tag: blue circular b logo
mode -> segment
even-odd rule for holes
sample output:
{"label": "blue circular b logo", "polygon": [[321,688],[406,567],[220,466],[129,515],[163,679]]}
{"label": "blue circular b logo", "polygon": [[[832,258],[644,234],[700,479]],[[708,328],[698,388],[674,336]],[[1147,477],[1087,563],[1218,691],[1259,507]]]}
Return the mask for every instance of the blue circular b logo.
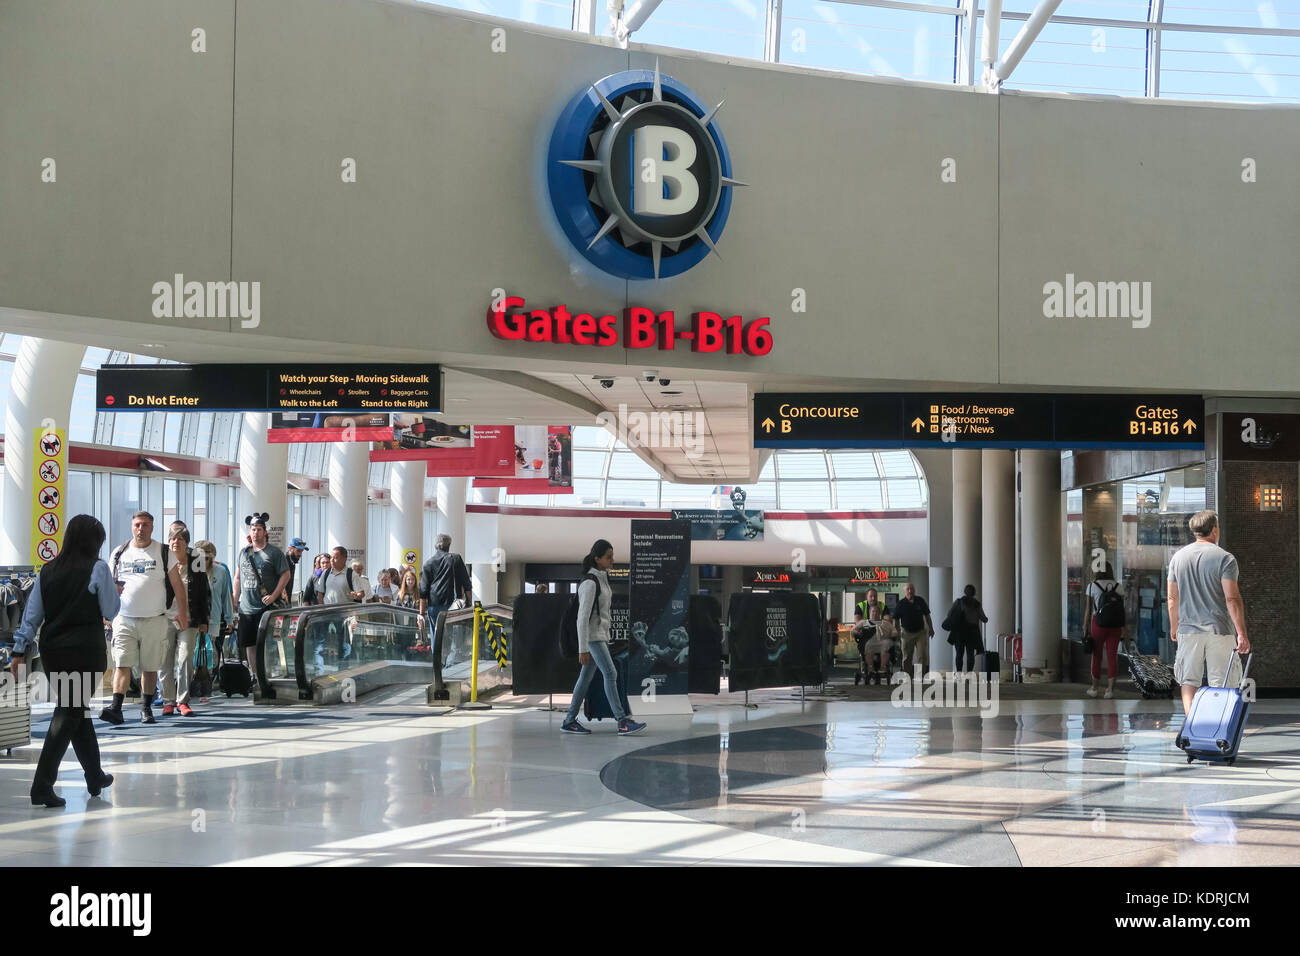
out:
{"label": "blue circular b logo", "polygon": [[550,141],[547,176],[551,200],[565,235],[584,256],[603,271],[624,279],[653,279],[677,276],[707,257],[724,230],[730,209],[732,187],[744,184],[732,179],[731,161],[724,139],[713,118],[718,108],[708,109],[691,90],[656,71],[628,71],[604,78],[578,94],[564,109]]}

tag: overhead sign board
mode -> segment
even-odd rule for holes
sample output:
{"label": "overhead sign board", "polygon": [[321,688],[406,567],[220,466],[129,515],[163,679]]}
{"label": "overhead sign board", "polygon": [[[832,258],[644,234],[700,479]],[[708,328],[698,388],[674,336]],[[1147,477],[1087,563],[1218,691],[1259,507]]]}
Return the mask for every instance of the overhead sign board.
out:
{"label": "overhead sign board", "polygon": [[756,447],[858,448],[947,447],[984,448],[1030,448],[1203,449],[1203,401],[1200,395],[1121,395],[992,394],[972,393],[761,393],[754,397],[754,441]]}
{"label": "overhead sign board", "polygon": [[97,374],[97,410],[102,411],[205,411],[371,413],[392,412],[438,412],[442,410],[442,384],[439,366],[430,364],[221,364],[169,365],[104,365]]}

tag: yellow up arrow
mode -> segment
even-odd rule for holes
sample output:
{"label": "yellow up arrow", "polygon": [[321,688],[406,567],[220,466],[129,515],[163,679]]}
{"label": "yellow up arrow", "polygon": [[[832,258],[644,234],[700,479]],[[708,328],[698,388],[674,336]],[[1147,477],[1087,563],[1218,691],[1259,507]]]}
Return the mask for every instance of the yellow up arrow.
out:
{"label": "yellow up arrow", "polygon": [[917,417],[911,424],[915,431],[919,433],[923,430],[924,426],[924,422],[921,418]]}
{"label": "yellow up arrow", "polygon": [[769,417],[761,423],[765,431],[769,433],[774,425],[774,422]]}
{"label": "yellow up arrow", "polygon": [[1195,430],[1197,426],[1195,422],[1189,419],[1184,422],[1184,430],[1189,433]]}

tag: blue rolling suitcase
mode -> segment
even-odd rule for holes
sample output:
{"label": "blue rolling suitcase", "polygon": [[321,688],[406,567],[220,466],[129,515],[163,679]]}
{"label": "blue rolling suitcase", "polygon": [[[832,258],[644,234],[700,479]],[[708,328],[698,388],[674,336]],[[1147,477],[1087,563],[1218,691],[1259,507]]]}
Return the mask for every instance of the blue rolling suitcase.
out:
{"label": "blue rolling suitcase", "polygon": [[[1176,744],[1185,751],[1189,764],[1197,759],[1233,764],[1236,760],[1248,709],[1248,702],[1242,694],[1252,655],[1248,655],[1240,686],[1236,688],[1203,686],[1196,692],[1183,725],[1176,739]],[[1236,653],[1235,647],[1232,653],[1235,661]]]}
{"label": "blue rolling suitcase", "polygon": [[[589,721],[615,717],[605,692],[604,676],[597,672],[589,688],[584,704],[584,714]],[[623,653],[612,655],[616,671],[618,690],[624,712],[630,715],[631,711],[627,697],[628,653]]]}

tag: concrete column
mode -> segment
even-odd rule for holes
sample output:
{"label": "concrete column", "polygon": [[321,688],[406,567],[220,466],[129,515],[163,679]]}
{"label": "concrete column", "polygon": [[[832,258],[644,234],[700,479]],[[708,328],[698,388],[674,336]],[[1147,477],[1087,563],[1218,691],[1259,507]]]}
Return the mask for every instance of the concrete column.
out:
{"label": "concrete column", "polygon": [[[499,598],[499,577],[494,560],[479,560],[479,556],[495,554],[500,543],[498,533],[491,533],[488,541],[476,540],[472,542],[475,558],[470,569],[474,598],[485,604],[497,603]],[[498,504],[504,496],[504,488],[473,488],[473,495],[475,503]],[[472,543],[467,540],[462,542],[453,541],[453,550],[469,555]],[[490,522],[477,522],[476,527],[486,527]],[[496,528],[494,520],[489,526]],[[468,522],[464,535],[468,535]]]}
{"label": "concrete column", "polygon": [[931,669],[935,671],[951,670],[954,663],[953,648],[947,642],[948,633],[942,629],[941,624],[955,596],[953,585],[953,573],[951,568],[931,566],[928,570],[929,584],[929,592],[920,592],[926,599],[932,613],[931,617],[935,630],[935,635],[930,644]]}
{"label": "concrete column", "polygon": [[367,565],[367,574],[371,571],[366,555],[368,518],[369,445],[363,442],[338,442],[331,445],[329,463],[329,497],[326,503],[328,517],[329,547],[341,546],[347,549],[350,562],[358,558]]}
{"label": "concrete column", "polygon": [[498,601],[512,606],[516,597],[524,591],[524,570],[525,566],[523,562],[516,561],[507,563],[504,571],[501,576],[498,592]]}
{"label": "concrete column", "polygon": [[1023,656],[1025,668],[1042,666],[1058,669],[1062,632],[1062,572],[1061,511],[1062,505],[1060,452],[1052,450],[1022,450],[1021,455],[1022,492],[1022,534],[1021,547],[1023,566]]}
{"label": "concrete column", "polygon": [[[33,484],[33,454],[36,431],[50,422],[58,429],[69,429],[71,403],[78,372],[85,353],[85,346],[30,337],[23,340],[16,358],[7,397],[3,478],[4,483],[2,545],[3,562],[12,565],[32,564]],[[65,508],[65,516],[70,519],[74,515]],[[62,545],[61,531],[55,536]]]}
{"label": "concrete column", "polygon": [[392,500],[392,508],[389,517],[389,532],[388,555],[402,556],[409,548],[418,552],[415,564],[419,569],[432,546],[432,542],[423,542],[424,481],[427,467],[424,461],[392,462],[390,472],[390,488]]}
{"label": "concrete column", "polygon": [[465,507],[469,478],[438,477],[436,481],[436,489],[438,520],[437,524],[439,532],[449,534],[452,540],[451,551],[463,554],[465,545]]}
{"label": "concrete column", "polygon": [[242,520],[254,512],[269,514],[268,539],[271,544],[283,549],[286,543],[285,532],[287,517],[287,463],[289,444],[269,443],[267,437],[271,417],[269,413],[245,413],[240,435],[239,452],[240,489],[238,497],[239,509],[236,519],[236,538],[234,549],[236,555],[246,544],[247,529]]}
{"label": "concrete column", "polygon": [[954,597],[960,594],[967,584],[972,584],[981,595],[981,454],[979,450],[956,449],[952,452],[953,472],[953,500],[952,517],[953,535],[952,592]]}
{"label": "concrete column", "polygon": [[982,490],[981,567],[982,589],[980,596],[988,621],[986,628],[986,643],[990,650],[997,649],[997,635],[1014,632],[1016,619],[1016,567],[1015,546],[1016,479],[1015,452],[1011,450],[986,449],[981,452]]}

